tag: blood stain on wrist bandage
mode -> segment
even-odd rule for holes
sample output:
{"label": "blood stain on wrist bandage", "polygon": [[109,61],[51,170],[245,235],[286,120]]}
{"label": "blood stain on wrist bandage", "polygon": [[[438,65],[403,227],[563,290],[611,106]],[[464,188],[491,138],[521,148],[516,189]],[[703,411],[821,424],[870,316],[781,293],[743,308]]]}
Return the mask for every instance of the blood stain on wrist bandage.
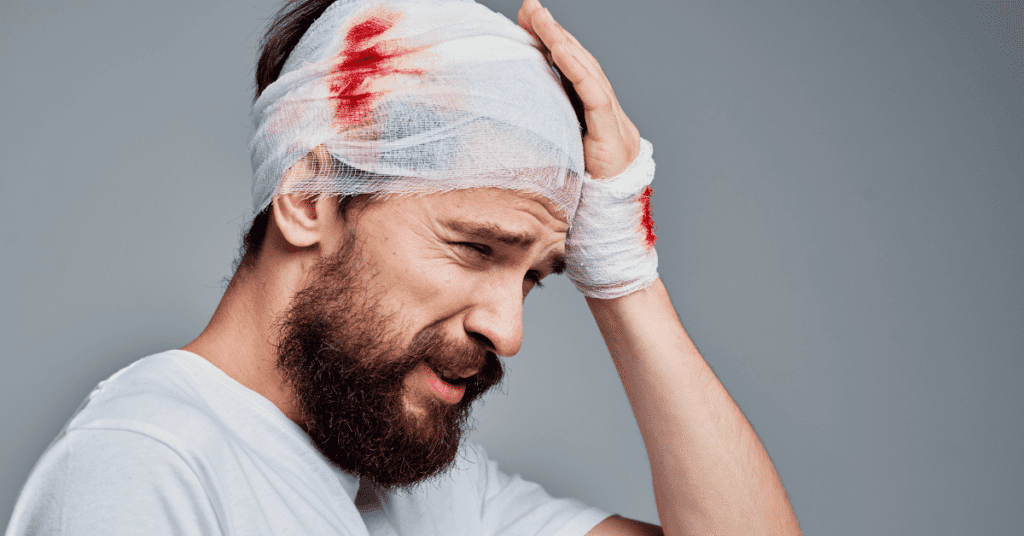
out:
{"label": "blood stain on wrist bandage", "polygon": [[650,196],[654,191],[650,186],[646,186],[639,199],[642,209],[641,225],[645,233],[645,240],[648,248],[653,247],[657,240],[655,232],[656,226],[652,217],[650,203]]}
{"label": "blood stain on wrist bandage", "polygon": [[355,24],[347,33],[344,48],[336,55],[337,61],[328,80],[331,99],[335,106],[335,127],[342,131],[363,120],[371,111],[377,100],[386,92],[386,88],[375,88],[374,80],[393,74],[422,74],[421,70],[398,68],[399,57],[408,51],[396,46],[394,42],[383,42],[381,36],[394,26],[401,13],[378,9],[370,12],[363,21]]}

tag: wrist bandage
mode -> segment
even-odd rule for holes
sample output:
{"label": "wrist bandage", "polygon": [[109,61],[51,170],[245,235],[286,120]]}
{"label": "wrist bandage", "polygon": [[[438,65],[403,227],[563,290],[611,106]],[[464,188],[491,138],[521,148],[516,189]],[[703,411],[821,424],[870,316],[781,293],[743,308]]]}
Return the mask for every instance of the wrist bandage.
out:
{"label": "wrist bandage", "polygon": [[656,240],[649,202],[655,167],[650,143],[642,138],[639,155],[622,174],[609,179],[595,180],[588,176],[584,178],[581,199],[566,242],[568,276],[585,296],[603,299],[617,298],[648,287],[657,279],[657,256],[654,246]]}

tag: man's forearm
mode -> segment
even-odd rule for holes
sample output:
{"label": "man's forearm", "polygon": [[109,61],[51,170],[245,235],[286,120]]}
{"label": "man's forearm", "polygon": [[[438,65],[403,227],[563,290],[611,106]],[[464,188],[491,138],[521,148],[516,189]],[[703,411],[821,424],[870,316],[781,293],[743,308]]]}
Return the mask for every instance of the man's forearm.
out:
{"label": "man's forearm", "polygon": [[587,299],[622,380],[643,437],[650,461],[659,515],[665,534],[800,534],[800,529],[784,488],[766,451],[748,421],[704,360],[682,326],[661,281],[657,280],[649,289],[611,300]]}

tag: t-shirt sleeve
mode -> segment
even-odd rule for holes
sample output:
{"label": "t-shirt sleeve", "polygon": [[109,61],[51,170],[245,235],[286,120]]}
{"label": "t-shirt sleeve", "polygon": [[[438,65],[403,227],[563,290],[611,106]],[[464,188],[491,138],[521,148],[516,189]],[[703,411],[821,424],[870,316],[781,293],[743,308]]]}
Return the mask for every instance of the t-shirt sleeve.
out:
{"label": "t-shirt sleeve", "polygon": [[173,449],[148,435],[123,429],[78,429],[66,432],[48,450],[36,465],[18,500],[5,536],[90,534],[159,536],[166,535],[213,535],[221,533],[211,502],[194,472]]}
{"label": "t-shirt sleeve", "polygon": [[483,499],[482,520],[487,534],[506,536],[534,535],[567,536],[582,536],[611,514],[588,506],[574,499],[552,497],[538,484],[524,480],[518,475],[509,475],[499,470],[496,462],[488,459],[483,448],[478,445],[471,445],[467,454],[477,457],[477,466],[480,472],[478,482]]}

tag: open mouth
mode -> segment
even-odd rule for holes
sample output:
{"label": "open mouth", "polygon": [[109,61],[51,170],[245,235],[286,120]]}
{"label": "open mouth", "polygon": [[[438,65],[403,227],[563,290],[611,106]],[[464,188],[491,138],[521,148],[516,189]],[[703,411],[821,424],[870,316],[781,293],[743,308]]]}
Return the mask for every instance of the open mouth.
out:
{"label": "open mouth", "polygon": [[472,375],[461,377],[452,372],[445,369],[435,367],[431,365],[427,366],[436,374],[438,378],[447,383],[454,386],[458,386],[465,385],[474,376]]}
{"label": "open mouth", "polygon": [[467,388],[466,385],[467,378],[461,378],[449,372],[448,374],[449,378],[443,378],[444,371],[439,371],[422,363],[419,368],[424,375],[423,377],[433,394],[441,400],[449,404],[454,404],[460,402],[465,394]]}

